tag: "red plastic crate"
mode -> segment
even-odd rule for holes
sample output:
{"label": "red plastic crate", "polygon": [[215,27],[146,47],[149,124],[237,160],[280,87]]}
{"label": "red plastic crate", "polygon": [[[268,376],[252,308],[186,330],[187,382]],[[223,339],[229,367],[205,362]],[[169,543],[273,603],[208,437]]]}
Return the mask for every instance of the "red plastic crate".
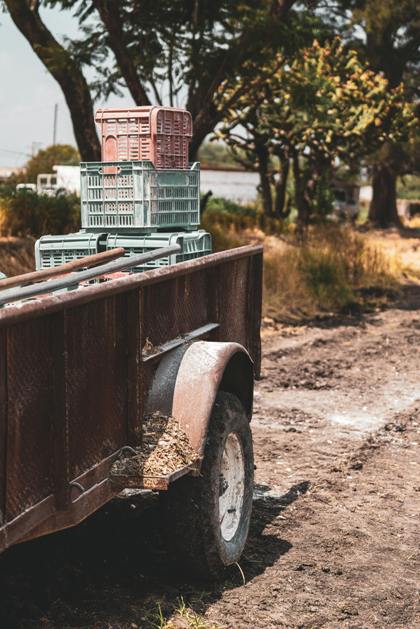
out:
{"label": "red plastic crate", "polygon": [[118,109],[97,109],[95,120],[99,124],[102,143],[102,161],[137,161],[148,160],[152,162],[156,168],[171,168],[184,169],[188,168],[188,158],[189,144],[192,134],[192,121],[191,114],[184,109],[154,106]]}

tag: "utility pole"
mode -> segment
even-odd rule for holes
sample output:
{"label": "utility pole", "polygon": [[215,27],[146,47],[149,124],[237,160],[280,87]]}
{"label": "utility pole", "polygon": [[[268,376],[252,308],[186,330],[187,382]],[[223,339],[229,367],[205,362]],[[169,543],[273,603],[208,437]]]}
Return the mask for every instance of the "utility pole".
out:
{"label": "utility pole", "polygon": [[54,106],[54,110],[53,129],[53,140],[52,144],[55,146],[56,145],[57,135],[57,126],[58,110],[58,106],[57,102]]}

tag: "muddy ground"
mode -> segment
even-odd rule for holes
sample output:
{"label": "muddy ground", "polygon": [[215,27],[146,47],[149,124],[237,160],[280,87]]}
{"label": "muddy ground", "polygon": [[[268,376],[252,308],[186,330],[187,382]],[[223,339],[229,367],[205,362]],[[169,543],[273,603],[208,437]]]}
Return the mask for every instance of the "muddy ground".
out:
{"label": "muddy ground", "polygon": [[[407,287],[393,308],[354,318],[332,318],[302,326],[269,328],[264,331],[263,379],[258,383],[253,424],[257,470],[252,530],[241,565],[246,584],[236,566],[219,585],[184,581],[170,564],[159,534],[159,511],[156,497],[116,500],[79,527],[8,551],[0,558],[0,627],[150,628],[163,626],[163,617],[174,627],[268,628],[281,627],[420,627],[416,594],[420,572],[419,537],[420,493],[420,287]],[[203,619],[189,623],[175,612],[181,599]]]}

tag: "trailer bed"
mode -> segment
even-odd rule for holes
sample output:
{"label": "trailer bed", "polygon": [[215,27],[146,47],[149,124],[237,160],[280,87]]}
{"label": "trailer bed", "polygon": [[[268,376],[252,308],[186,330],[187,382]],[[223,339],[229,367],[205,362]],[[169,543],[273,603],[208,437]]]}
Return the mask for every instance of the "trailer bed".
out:
{"label": "trailer bed", "polygon": [[[127,274],[116,279],[0,308],[0,551],[18,542],[76,524],[110,500],[119,490],[109,480],[109,469],[123,447],[141,447],[142,425],[147,397],[155,372],[162,358],[173,349],[196,340],[235,341],[244,346],[252,357],[257,375],[260,367],[260,326],[262,251],[260,246],[246,246],[172,266],[138,274]],[[162,489],[162,479],[146,479],[145,486]]]}

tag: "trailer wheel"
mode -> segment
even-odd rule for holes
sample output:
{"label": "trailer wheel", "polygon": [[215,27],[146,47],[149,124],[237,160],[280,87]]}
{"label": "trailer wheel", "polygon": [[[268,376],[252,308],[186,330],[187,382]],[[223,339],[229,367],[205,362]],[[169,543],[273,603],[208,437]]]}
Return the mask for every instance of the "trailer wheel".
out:
{"label": "trailer wheel", "polygon": [[254,466],[251,430],[245,410],[238,398],[228,392],[218,392],[210,421],[200,477],[184,477],[177,481],[162,495],[163,519],[169,550],[181,567],[202,578],[219,576],[226,567],[238,561],[245,545],[248,533],[252,508],[253,478]]}

